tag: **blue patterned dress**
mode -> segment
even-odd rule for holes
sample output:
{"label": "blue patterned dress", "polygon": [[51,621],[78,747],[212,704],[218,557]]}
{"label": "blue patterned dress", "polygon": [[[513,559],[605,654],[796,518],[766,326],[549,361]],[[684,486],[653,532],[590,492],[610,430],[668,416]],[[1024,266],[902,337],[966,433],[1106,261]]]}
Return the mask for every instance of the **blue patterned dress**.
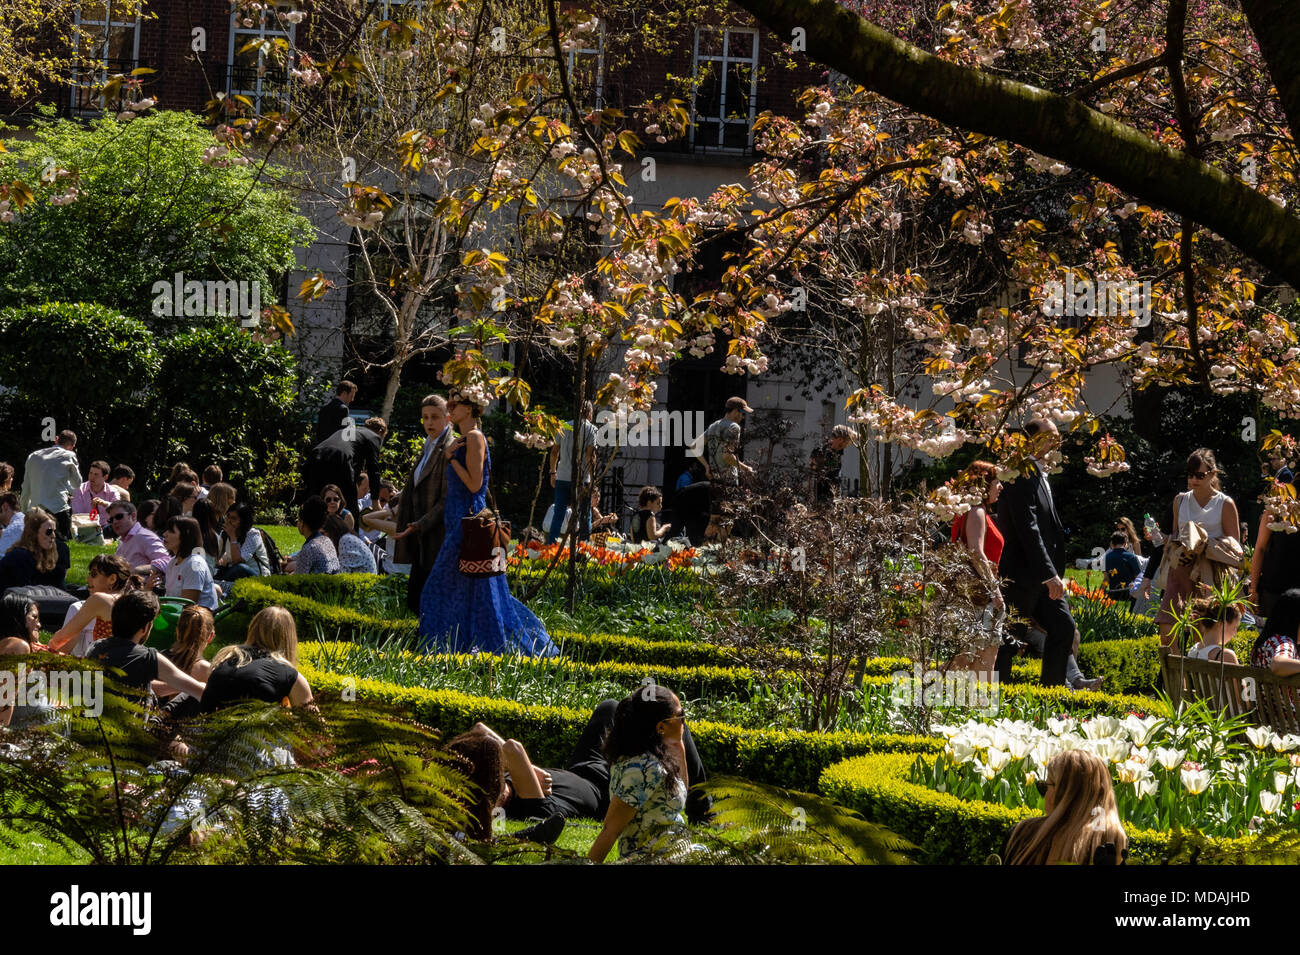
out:
{"label": "blue patterned dress", "polygon": [[[482,488],[472,496],[449,461],[447,465],[447,494],[444,509],[446,531],[443,543],[423,589],[420,605],[421,647],[428,651],[516,653],[533,656],[553,656],[559,654],[540,619],[510,594],[507,577],[500,575],[484,578],[473,578],[460,574],[461,518],[477,513],[485,507],[491,471],[490,454],[488,450],[485,454]],[[466,446],[462,445],[455,453],[455,460],[465,466]]]}

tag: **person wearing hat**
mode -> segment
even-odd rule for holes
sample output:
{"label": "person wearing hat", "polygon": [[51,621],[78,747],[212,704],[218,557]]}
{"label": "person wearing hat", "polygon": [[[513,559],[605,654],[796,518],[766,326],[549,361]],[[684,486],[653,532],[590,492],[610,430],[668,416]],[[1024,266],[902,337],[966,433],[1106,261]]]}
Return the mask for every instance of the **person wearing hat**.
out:
{"label": "person wearing hat", "polygon": [[810,484],[810,497],[814,503],[823,503],[833,500],[839,489],[839,481],[843,452],[851,444],[856,444],[859,439],[858,432],[846,425],[837,425],[832,430],[829,437],[813,451],[809,461]]}
{"label": "person wearing hat", "polygon": [[755,471],[738,458],[742,426],[745,414],[754,411],[742,397],[732,397],[726,401],[724,415],[708,427],[702,435],[703,453],[695,453],[703,461],[706,477],[710,482],[711,498],[710,522],[705,534],[706,539],[718,539],[720,543],[726,539],[726,531],[721,523],[722,503],[734,495],[741,471],[750,476]]}

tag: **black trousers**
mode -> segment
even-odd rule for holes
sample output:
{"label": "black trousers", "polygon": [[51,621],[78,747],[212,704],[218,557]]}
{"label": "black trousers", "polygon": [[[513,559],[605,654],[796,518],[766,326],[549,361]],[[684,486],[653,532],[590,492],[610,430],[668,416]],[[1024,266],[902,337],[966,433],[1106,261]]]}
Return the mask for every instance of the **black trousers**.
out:
{"label": "black trousers", "polygon": [[[1007,603],[1022,615],[1036,621],[1046,633],[1040,683],[1045,686],[1065,685],[1067,664],[1074,637],[1075,625],[1064,595],[1056,600],[1049,599],[1046,585],[1041,585],[1029,592],[1013,585],[1004,589],[1004,597]],[[998,652],[996,665],[1000,682],[1007,683],[1011,677],[1011,665],[1015,655],[1015,646],[1005,642]]]}
{"label": "black trousers", "polygon": [[431,564],[427,565],[417,562],[411,562],[406,593],[406,601],[408,609],[418,617],[420,613],[421,596],[426,582],[432,568]]}
{"label": "black trousers", "polygon": [[67,509],[52,515],[56,524],[56,533],[59,539],[66,541],[71,540],[73,536],[72,515],[71,509]]}
{"label": "black trousers", "polygon": [[[512,795],[506,807],[509,818],[544,818],[555,813],[561,813],[567,817],[580,816],[602,819],[609,810],[609,768],[602,751],[603,740],[612,726],[619,701],[608,698],[597,706],[582,733],[568,761],[567,771],[590,783],[590,787],[565,787],[573,802],[566,804],[549,797],[538,799],[523,799]],[[684,731],[683,740],[689,781],[692,786],[708,778],[688,727]],[[709,800],[694,788],[688,794],[686,809],[688,816],[694,821],[706,814],[709,808]]]}

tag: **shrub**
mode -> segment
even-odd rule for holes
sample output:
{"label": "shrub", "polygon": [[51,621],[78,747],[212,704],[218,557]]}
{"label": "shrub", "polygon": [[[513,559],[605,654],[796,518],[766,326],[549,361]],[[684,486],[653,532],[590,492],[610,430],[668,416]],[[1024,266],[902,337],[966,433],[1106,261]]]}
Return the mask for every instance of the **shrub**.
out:
{"label": "shrub", "polygon": [[[305,645],[300,667],[316,694],[328,698],[340,695],[345,689],[357,699],[402,707],[423,722],[440,728],[446,736],[469,730],[477,720],[485,722],[504,737],[522,740],[537,765],[565,766],[590,713],[562,707],[529,706],[507,700],[472,696],[454,691],[406,687],[374,680],[349,678],[318,668],[311,660],[311,647]],[[812,790],[824,768],[847,757],[865,753],[898,752],[907,753],[938,752],[942,742],[936,738],[898,735],[871,736],[852,733],[817,734],[798,731],[748,729],[720,723],[691,722],[691,733],[709,774],[733,774],[790,788]]]}

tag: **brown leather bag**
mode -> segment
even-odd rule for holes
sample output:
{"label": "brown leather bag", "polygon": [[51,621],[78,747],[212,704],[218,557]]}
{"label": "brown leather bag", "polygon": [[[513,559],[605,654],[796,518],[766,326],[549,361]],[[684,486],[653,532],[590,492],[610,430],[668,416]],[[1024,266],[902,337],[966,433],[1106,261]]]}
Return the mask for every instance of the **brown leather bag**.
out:
{"label": "brown leather bag", "polygon": [[506,573],[508,548],[511,535],[511,523],[501,519],[492,499],[493,509],[485,508],[477,514],[472,514],[461,519],[462,536],[459,557],[459,570],[461,574],[475,578],[488,578]]}

